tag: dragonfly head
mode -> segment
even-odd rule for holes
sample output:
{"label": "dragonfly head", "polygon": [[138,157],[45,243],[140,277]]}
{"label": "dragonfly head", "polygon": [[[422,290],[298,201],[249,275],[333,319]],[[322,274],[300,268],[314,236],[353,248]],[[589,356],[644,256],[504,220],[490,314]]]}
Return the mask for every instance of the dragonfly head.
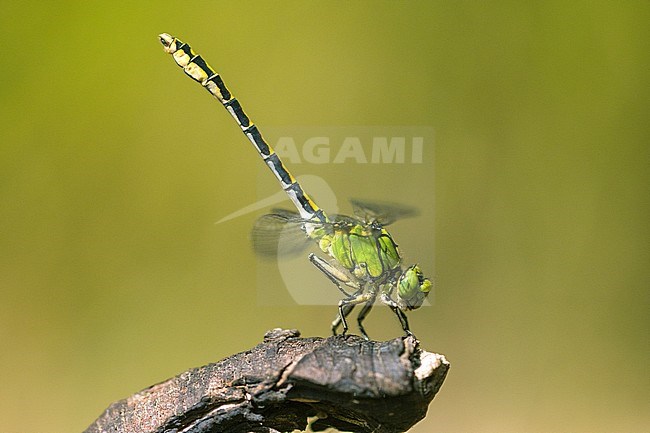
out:
{"label": "dragonfly head", "polygon": [[163,33],[159,35],[159,39],[164,48],[165,52],[170,53],[168,54],[173,54],[177,49],[176,39],[172,36],[166,33]]}
{"label": "dragonfly head", "polygon": [[412,265],[403,272],[399,277],[397,283],[397,302],[401,310],[412,310],[420,307],[432,288],[432,284],[430,280],[425,278],[421,270],[418,265]]}

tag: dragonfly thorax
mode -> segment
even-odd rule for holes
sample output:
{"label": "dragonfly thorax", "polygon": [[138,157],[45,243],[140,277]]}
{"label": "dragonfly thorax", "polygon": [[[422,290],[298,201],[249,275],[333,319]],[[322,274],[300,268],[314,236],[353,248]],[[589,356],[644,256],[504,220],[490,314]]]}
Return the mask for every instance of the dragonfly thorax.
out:
{"label": "dragonfly thorax", "polygon": [[319,247],[359,280],[364,281],[383,282],[395,274],[395,270],[400,267],[401,259],[397,246],[389,233],[379,225],[356,222],[351,219],[343,219],[332,224],[329,232],[324,234],[319,240]]}

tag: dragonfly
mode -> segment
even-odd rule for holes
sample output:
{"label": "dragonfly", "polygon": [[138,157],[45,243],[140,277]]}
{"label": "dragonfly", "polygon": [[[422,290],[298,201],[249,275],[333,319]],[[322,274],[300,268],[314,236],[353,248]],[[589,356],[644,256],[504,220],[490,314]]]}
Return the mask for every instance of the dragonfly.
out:
{"label": "dragonfly", "polygon": [[310,262],[330,280],[344,296],[338,303],[338,313],[331,326],[332,333],[336,335],[341,325],[343,336],[349,331],[347,318],[356,306],[362,306],[357,316],[358,328],[364,338],[370,340],[362,323],[377,300],[386,305],[395,313],[405,334],[412,335],[407,318],[406,312],[420,307],[434,286],[417,264],[406,267],[402,267],[402,258],[397,244],[385,227],[398,218],[414,215],[413,208],[384,204],[379,205],[358,200],[352,200],[354,216],[326,214],[303,189],[301,185],[288,170],[273,148],[266,142],[259,130],[244,111],[240,103],[232,94],[218,73],[186,43],[166,33],[161,33],[158,38],[165,52],[171,54],[176,64],[191,78],[200,84],[221,103],[231,115],[272,172],[298,212],[279,210],[261,217],[256,223],[253,232],[254,247],[259,254],[269,254],[277,245],[273,240],[277,240],[282,231],[292,227],[301,232],[303,239],[315,242],[322,253],[328,255],[327,259],[312,253],[308,256]]}

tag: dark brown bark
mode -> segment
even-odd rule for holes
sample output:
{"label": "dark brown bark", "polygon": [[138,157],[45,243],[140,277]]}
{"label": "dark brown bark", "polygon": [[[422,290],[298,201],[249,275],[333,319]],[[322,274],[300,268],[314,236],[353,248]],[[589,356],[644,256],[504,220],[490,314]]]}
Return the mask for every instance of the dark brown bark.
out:
{"label": "dark brown bark", "polygon": [[299,338],[299,331],[275,329],[266,333],[263,342],[251,349],[206,366],[189,370],[171,379],[148,388],[123,400],[114,403],[84,432],[157,433],[267,432],[304,430],[310,417],[312,430],[316,431],[331,427],[344,431],[365,432],[404,432],[425,416],[429,404],[444,381],[449,365],[443,356],[422,351],[413,337],[399,338],[384,342],[368,341],[356,336],[347,336]]}

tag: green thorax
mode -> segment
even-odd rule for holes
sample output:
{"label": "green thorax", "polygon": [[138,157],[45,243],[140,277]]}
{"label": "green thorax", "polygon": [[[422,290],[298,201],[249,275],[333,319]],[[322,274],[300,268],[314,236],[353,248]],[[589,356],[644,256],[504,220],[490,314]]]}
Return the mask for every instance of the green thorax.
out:
{"label": "green thorax", "polygon": [[349,271],[357,278],[370,281],[382,280],[392,275],[394,270],[400,266],[401,258],[396,244],[389,233],[379,224],[363,223],[348,217],[341,217],[338,221],[334,222],[327,230],[321,229],[312,233],[310,237],[317,239],[321,250],[333,258],[343,267]]}

